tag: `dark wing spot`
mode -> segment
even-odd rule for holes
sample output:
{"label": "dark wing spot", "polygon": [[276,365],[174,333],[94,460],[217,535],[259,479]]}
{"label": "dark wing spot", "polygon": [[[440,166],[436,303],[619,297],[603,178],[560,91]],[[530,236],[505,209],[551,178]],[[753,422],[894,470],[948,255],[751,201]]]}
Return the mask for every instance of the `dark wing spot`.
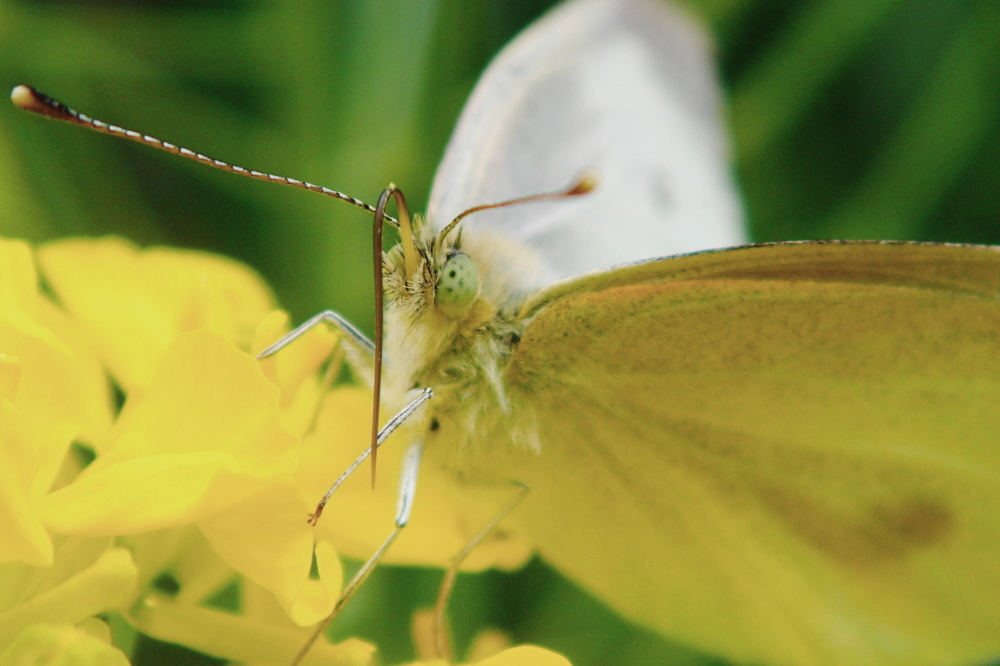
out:
{"label": "dark wing spot", "polygon": [[811,500],[801,494],[772,487],[757,494],[767,506],[785,521],[789,528],[818,550],[844,565],[861,569],[875,567],[900,559],[914,551],[936,545],[944,541],[954,529],[954,515],[941,501],[916,497],[907,498],[897,502],[877,504],[862,512],[847,512],[829,507]]}
{"label": "dark wing spot", "polygon": [[440,424],[437,418],[432,418],[430,422],[429,428],[430,432],[434,432],[440,429]]}
{"label": "dark wing spot", "polygon": [[883,527],[902,547],[913,547],[930,546],[941,542],[953,528],[953,515],[943,504],[919,498],[911,498],[901,504],[889,507],[877,507],[874,512],[875,518]]}

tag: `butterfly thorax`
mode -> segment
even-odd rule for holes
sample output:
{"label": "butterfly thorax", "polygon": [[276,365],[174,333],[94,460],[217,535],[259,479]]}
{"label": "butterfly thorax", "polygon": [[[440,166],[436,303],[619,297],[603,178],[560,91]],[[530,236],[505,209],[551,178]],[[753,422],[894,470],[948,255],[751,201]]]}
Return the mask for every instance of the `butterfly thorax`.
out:
{"label": "butterfly thorax", "polygon": [[[430,224],[418,229],[414,239],[419,259],[415,272],[407,278],[403,251],[399,245],[383,256],[386,297],[384,394],[392,407],[403,405],[410,390],[431,387],[435,395],[428,408],[428,444],[447,465],[467,470],[491,468],[491,461],[512,451],[537,452],[539,445],[536,425],[514,395],[505,388],[504,371],[525,327],[519,313],[526,298],[536,290],[537,264],[531,254],[497,235],[464,231],[435,247],[433,230]],[[442,280],[456,279],[450,260],[460,254],[467,256],[479,285],[461,313],[438,306]]]}

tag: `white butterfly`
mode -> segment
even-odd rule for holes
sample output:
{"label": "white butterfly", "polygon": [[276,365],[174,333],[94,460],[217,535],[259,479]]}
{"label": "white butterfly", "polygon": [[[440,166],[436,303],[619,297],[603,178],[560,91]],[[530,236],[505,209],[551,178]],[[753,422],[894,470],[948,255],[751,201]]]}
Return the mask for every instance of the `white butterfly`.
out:
{"label": "white butterfly", "polygon": [[[806,663],[941,663],[985,658],[1000,651],[1000,498],[1000,448],[1000,253],[995,248],[909,244],[805,243],[758,246],[615,266],[640,259],[742,243],[739,208],[730,179],[709,50],[701,35],[676,9],[653,1],[576,0],[558,8],[520,35],[486,71],[461,118],[432,188],[428,223],[386,257],[386,385],[391,404],[402,405],[410,388],[431,387],[436,397],[410,419],[411,461],[425,457],[476,484],[520,479],[532,489],[514,515],[547,560],[622,613],[681,641],[737,660]],[[574,199],[481,211],[449,231],[450,220],[470,207],[560,186],[586,167],[597,170],[601,184],[592,194]],[[355,365],[370,368],[370,350],[356,344]],[[412,490],[416,463],[410,463],[403,487]]]}
{"label": "white butterfly", "polygon": [[[531,534],[542,556],[621,612],[683,642],[738,660],[810,663],[935,663],[982,659],[1000,652],[1000,500],[996,491],[1000,475],[1000,255],[995,248],[908,244],[779,244],[616,266],[630,261],[742,243],[739,208],[731,182],[709,49],[701,35],[676,9],[654,1],[579,0],[561,6],[524,32],[491,64],[470,100],[435,178],[426,227],[416,233],[416,271],[409,270],[400,248],[387,257],[386,382],[398,395],[416,385],[433,387],[436,397],[416,419],[428,457],[472,480],[518,478],[532,488],[515,516]],[[477,212],[444,238],[444,225],[466,208],[559,186],[584,167],[597,169],[601,184],[589,197]],[[459,314],[435,306],[456,254],[470,259],[480,284]]]}

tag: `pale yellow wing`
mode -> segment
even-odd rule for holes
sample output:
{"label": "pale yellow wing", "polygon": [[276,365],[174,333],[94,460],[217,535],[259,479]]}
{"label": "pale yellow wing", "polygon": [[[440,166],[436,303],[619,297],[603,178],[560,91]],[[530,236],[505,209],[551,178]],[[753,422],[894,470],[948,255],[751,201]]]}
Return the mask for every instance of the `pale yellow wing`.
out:
{"label": "pale yellow wing", "polygon": [[967,663],[1000,655],[1000,250],[980,247],[906,244],[801,244],[752,247],[649,262],[564,282],[539,295],[526,309],[530,322],[505,377],[518,402],[541,424],[543,451],[518,473],[533,489],[519,513],[547,560],[625,614],[683,642],[738,660],[801,663]]}

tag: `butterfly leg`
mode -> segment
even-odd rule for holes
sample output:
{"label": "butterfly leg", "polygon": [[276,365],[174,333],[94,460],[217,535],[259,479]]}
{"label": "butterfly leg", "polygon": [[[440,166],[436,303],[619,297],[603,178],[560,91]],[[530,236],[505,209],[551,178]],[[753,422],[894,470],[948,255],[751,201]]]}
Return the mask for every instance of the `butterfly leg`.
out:
{"label": "butterfly leg", "polygon": [[322,398],[336,377],[343,361],[345,343],[366,366],[373,362],[374,343],[370,340],[345,318],[335,311],[327,310],[314,316],[257,354],[256,358],[260,360],[270,357],[293,342],[311,329],[321,324],[333,326],[340,334],[331,353],[329,362],[322,378],[318,393],[319,397],[316,404],[306,432],[313,432],[322,404]]}
{"label": "butterfly leg", "polygon": [[420,464],[424,448],[424,440],[419,440],[410,445],[404,456],[397,502],[397,510],[395,518],[395,526],[391,534],[359,570],[345,588],[334,609],[334,615],[345,605],[367,579],[385,553],[407,524],[411,514],[416,487]]}
{"label": "butterfly leg", "polygon": [[259,353],[255,358],[262,359],[271,356],[290,344],[310,330],[321,324],[330,325],[339,331],[348,345],[367,360],[373,359],[375,344],[345,318],[335,311],[327,310],[314,316],[291,331]]}
{"label": "butterfly leg", "polygon": [[[397,428],[419,407],[433,396],[433,390],[425,387],[418,396],[395,415],[379,430],[376,446],[381,446],[391,433]],[[358,457],[340,476],[330,487],[318,503],[314,513],[310,515],[309,521],[312,525],[317,522],[327,504],[334,493],[347,479],[369,456],[372,449],[367,447]],[[404,462],[404,466],[402,475],[404,481],[407,474],[407,458]],[[405,486],[401,485],[400,490],[400,503],[402,504]],[[397,511],[397,522],[400,511]],[[410,512],[406,511],[407,518]],[[419,466],[419,460],[415,463]]]}
{"label": "butterfly leg", "polygon": [[[332,611],[315,629],[289,666],[297,666],[308,652],[311,647],[329,624],[339,613],[366,581],[389,548],[409,521],[413,504],[420,464],[424,448],[424,440],[420,439],[409,446],[404,456],[398,496],[394,530],[376,551],[361,567],[343,590]],[[431,396],[431,389],[424,389],[420,397],[405,408],[401,414],[412,412],[411,406],[417,403],[414,408]],[[345,474],[357,467],[368,455],[367,449]],[[380,432],[379,445],[384,438]],[[388,429],[392,421],[382,429]],[[393,420],[399,418],[398,414]]]}
{"label": "butterfly leg", "polygon": [[512,481],[517,490],[517,494],[476,534],[467,543],[451,560],[443,578],[435,605],[434,612],[434,631],[435,643],[438,657],[451,660],[450,640],[447,634],[445,621],[447,608],[461,564],[472,551],[523,499],[529,490],[529,486],[519,481]]}

